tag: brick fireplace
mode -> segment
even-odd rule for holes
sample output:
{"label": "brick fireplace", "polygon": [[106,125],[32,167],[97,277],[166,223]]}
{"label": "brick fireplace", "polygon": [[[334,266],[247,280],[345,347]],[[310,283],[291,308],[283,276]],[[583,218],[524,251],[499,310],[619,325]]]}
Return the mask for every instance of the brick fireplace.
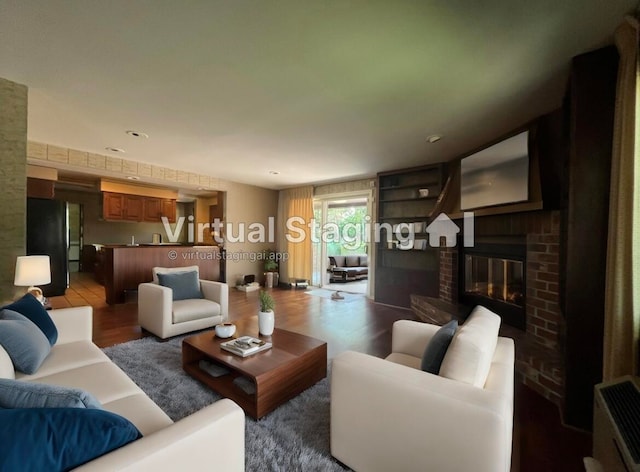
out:
{"label": "brick fireplace", "polygon": [[[525,274],[524,320],[521,330],[503,321],[500,334],[514,338],[516,344],[516,374],[519,380],[561,407],[564,397],[564,364],[561,351],[564,328],[560,305],[560,243],[561,235],[559,211],[537,211],[512,214],[479,217],[475,219],[475,239],[479,241],[491,241],[498,244],[502,240],[509,244],[518,239],[525,245],[526,254],[524,258]],[[439,299],[453,306],[474,305],[461,294],[464,274],[462,260],[465,249],[442,247],[440,251]],[[421,300],[414,299],[413,310],[420,310]]]}

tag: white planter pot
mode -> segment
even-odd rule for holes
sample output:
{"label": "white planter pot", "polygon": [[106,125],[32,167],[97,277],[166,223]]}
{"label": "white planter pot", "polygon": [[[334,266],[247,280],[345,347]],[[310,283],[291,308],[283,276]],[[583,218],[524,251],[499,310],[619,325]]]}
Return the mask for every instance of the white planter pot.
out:
{"label": "white planter pot", "polygon": [[274,314],[273,310],[268,312],[258,312],[259,324],[259,331],[261,335],[269,336],[273,333],[274,329],[275,320],[274,319]]}

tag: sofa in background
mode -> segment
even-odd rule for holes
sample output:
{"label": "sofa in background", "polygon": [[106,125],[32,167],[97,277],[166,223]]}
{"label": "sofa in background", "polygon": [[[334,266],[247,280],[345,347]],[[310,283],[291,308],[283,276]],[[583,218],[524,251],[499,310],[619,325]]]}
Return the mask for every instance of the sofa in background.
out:
{"label": "sofa in background", "polygon": [[365,253],[361,255],[329,256],[329,264],[330,282],[344,282],[367,279],[368,277],[368,257]]}
{"label": "sofa in background", "polygon": [[[104,409],[125,417],[137,427],[143,437],[74,469],[108,471],[207,470],[244,471],[244,434],[245,414],[232,400],[223,399],[175,423],[118,367],[92,342],[92,307],[79,307],[54,310],[48,312],[58,331],[58,338],[50,353],[36,373],[28,375],[15,370],[11,359],[4,348],[0,345],[0,377],[82,389],[92,394],[102,405]],[[211,452],[216,451],[224,451],[223,455]]]}
{"label": "sofa in background", "polygon": [[500,318],[482,307],[476,307],[465,323],[459,327],[446,351],[437,375],[421,370],[422,358],[426,346],[441,327],[403,319],[394,323],[392,335],[392,353],[385,359],[354,352],[344,352],[333,360],[331,377],[331,454],[353,470],[373,472],[390,470],[454,472],[464,471],[487,472],[509,472],[511,463],[515,350],[513,339],[498,337]]}

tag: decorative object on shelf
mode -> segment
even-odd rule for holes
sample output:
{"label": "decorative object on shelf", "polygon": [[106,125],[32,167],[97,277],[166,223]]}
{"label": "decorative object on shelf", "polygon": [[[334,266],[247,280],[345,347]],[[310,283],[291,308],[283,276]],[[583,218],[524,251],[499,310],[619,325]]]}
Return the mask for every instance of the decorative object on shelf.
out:
{"label": "decorative object on shelf", "polygon": [[430,192],[429,188],[420,188],[419,190],[418,188],[419,197],[421,198],[425,198],[429,196]]}
{"label": "decorative object on shelf", "polygon": [[274,312],[274,301],[272,297],[268,292],[261,290],[259,296],[260,306],[260,310],[258,315],[259,319],[259,331],[261,335],[269,336],[273,333],[275,321]]}
{"label": "decorative object on shelf", "polygon": [[42,290],[34,285],[42,285],[51,283],[50,257],[47,255],[33,255],[29,256],[19,256],[16,262],[14,286],[28,286],[27,292],[33,294],[36,299],[44,305],[46,302]]}
{"label": "decorative object on shelf", "polygon": [[236,326],[231,323],[223,323],[215,326],[215,332],[217,337],[224,338],[228,338],[235,334],[236,330]]}

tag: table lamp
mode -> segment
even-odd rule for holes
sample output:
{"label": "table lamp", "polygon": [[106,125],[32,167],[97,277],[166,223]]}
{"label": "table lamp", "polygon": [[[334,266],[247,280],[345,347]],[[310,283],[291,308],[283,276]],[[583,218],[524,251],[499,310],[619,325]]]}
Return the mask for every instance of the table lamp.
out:
{"label": "table lamp", "polygon": [[28,286],[27,292],[33,294],[40,302],[44,304],[45,300],[41,289],[35,286],[42,284],[47,284],[51,282],[50,259],[48,255],[33,255],[29,256],[18,256],[16,263],[14,286]]}

